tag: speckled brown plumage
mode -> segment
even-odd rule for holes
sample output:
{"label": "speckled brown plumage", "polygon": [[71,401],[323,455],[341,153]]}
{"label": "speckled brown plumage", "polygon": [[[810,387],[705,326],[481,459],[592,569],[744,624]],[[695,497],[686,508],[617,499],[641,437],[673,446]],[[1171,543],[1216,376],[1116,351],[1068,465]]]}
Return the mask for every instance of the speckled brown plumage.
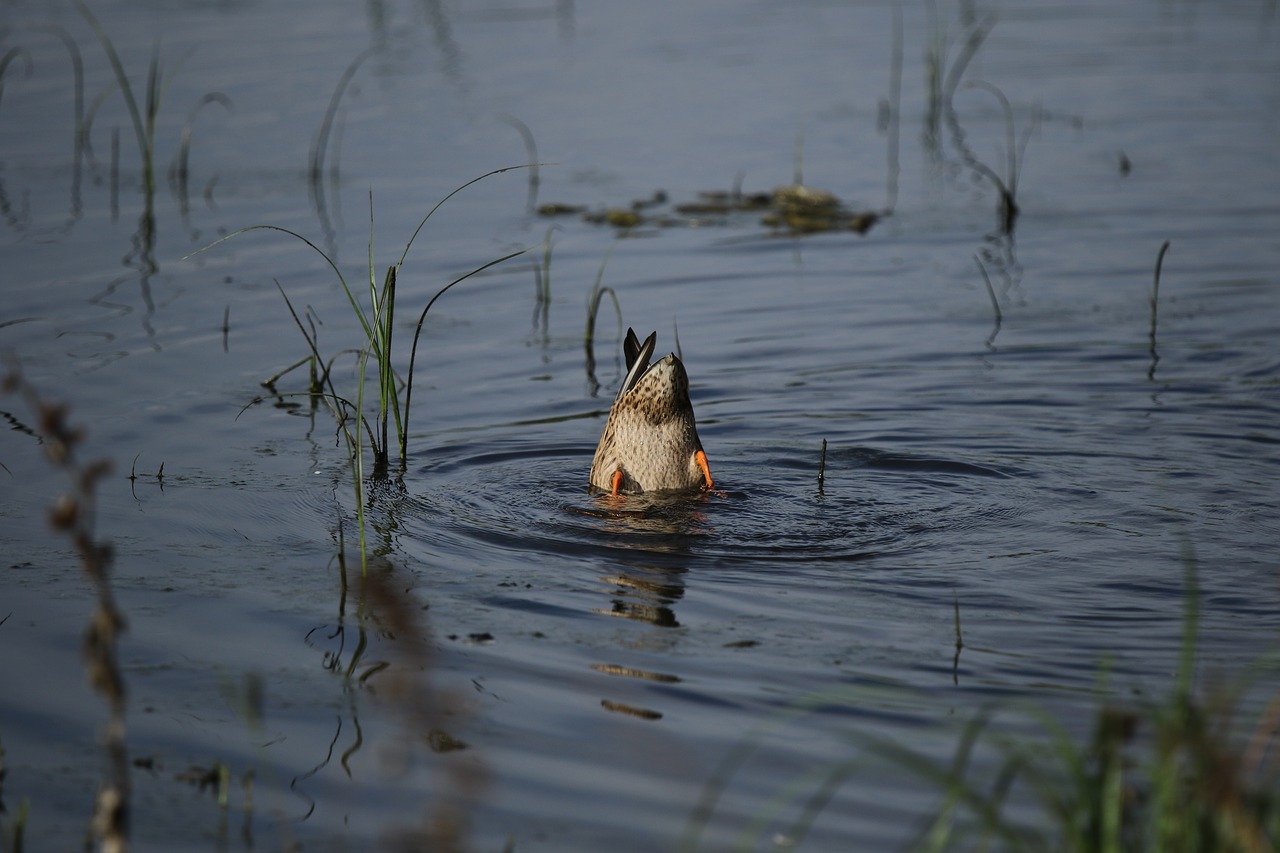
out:
{"label": "speckled brown plumage", "polygon": [[697,432],[693,409],[688,396],[688,378],[682,361],[673,353],[654,363],[649,362],[656,343],[656,331],[641,344],[629,328],[624,346],[628,373],[619,389],[595,454],[590,475],[591,485],[604,491],[630,493],[711,488],[712,482]]}

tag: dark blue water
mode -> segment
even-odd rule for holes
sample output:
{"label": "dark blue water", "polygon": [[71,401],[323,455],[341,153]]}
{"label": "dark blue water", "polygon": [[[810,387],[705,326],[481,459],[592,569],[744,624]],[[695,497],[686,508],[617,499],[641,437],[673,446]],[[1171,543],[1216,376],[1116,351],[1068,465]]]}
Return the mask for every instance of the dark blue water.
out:
{"label": "dark blue water", "polygon": [[[1271,143],[1280,127],[1280,61],[1271,6],[1135,2],[1071,7],[903,4],[901,98],[894,97],[894,4],[487,9],[434,4],[95,6],[140,94],[157,38],[165,87],[157,122],[154,231],[148,229],[138,144],[101,46],[74,7],[13,7],[2,13],[4,47],[25,49],[6,69],[0,111],[0,206],[5,273],[0,346],[87,430],[86,454],[116,463],[102,487],[98,531],[116,545],[113,584],[129,623],[122,650],[138,849],[349,849],[452,815],[474,849],[758,849],[799,838],[811,849],[895,849],[915,837],[941,792],[872,758],[868,743],[905,745],[946,762],[962,726],[990,702],[1036,704],[1083,738],[1091,727],[1102,667],[1113,698],[1157,701],[1177,670],[1190,571],[1201,590],[1197,674],[1208,685],[1274,648],[1280,623],[1276,576],[1280,459],[1280,172]],[[40,456],[31,411],[7,396],[0,493],[0,720],[7,832],[24,799],[31,848],[79,843],[103,769],[95,733],[106,713],[84,682],[78,642],[92,599],[70,547],[45,528],[45,507],[65,486]],[[866,234],[777,235],[751,214],[628,231],[529,214],[529,171],[493,175],[449,200],[418,236],[400,273],[398,347],[406,347],[425,301],[455,277],[525,245],[534,249],[450,290],[427,315],[416,364],[408,464],[401,484],[369,486],[366,528],[374,582],[361,581],[354,496],[344,447],[329,411],[306,401],[303,371],[287,374],[259,405],[260,382],[309,354],[276,286],[284,288],[345,393],[354,396],[359,329],[336,275],[319,253],[281,232],[248,232],[183,261],[209,241],[255,223],[291,228],[331,255],[359,299],[367,299],[370,233],[378,282],[435,202],[470,178],[529,157],[510,116],[531,128],[540,162],[535,201],[622,207],[664,189],[667,214],[705,189],[769,191],[802,176],[860,210],[894,209]],[[586,492],[586,471],[623,367],[612,301],[605,300],[588,361],[585,301],[603,266],[625,322],[681,351],[717,490],[680,499],[605,501]],[[954,91],[955,123],[929,137],[927,52],[951,67],[986,14],[996,16]],[[1013,234],[1000,234],[993,175],[1010,178],[1005,111],[992,86],[1010,103],[1020,211]],[[339,102],[321,181],[308,180],[308,156],[344,67],[372,45]],[[64,28],[83,54],[90,151],[75,159],[72,62],[51,25]],[[167,177],[193,106],[215,91],[192,122],[188,185]],[[824,784],[834,792],[812,825],[793,824]],[[193,779],[226,767],[227,804]],[[1168,240],[1154,312],[1152,271]],[[1263,678],[1244,711],[1275,692]],[[997,734],[1026,733],[1012,713]]]}

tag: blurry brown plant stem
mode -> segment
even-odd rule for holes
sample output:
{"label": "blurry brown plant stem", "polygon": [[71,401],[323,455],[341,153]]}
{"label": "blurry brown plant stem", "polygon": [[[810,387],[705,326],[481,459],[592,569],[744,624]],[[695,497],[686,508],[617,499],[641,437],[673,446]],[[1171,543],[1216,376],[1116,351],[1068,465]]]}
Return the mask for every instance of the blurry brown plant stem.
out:
{"label": "blurry brown plant stem", "polygon": [[96,491],[99,481],[110,472],[110,463],[104,460],[82,462],[76,452],[85,439],[84,428],[68,423],[68,406],[46,400],[24,379],[15,365],[3,380],[4,393],[22,395],[37,420],[34,430],[53,465],[65,472],[71,483],[71,491],[57,499],[50,512],[50,525],[68,536],[98,597],[84,637],[83,653],[88,681],[108,705],[109,717],[101,733],[108,760],[105,776],[98,793],[90,831],[104,852],[119,853],[127,849],[130,786],[125,731],[125,688],[117,660],[117,640],[127,624],[116,604],[109,579],[112,551],[111,545],[95,537]]}
{"label": "blurry brown plant stem", "polygon": [[413,598],[408,579],[392,568],[362,574],[359,581],[359,598],[367,607],[367,617],[378,625],[381,634],[394,639],[395,658],[377,672],[376,684],[367,672],[361,679],[400,715],[412,745],[425,746],[438,757],[447,779],[439,789],[448,792],[424,812],[419,824],[391,829],[383,849],[398,851],[430,850],[445,853],[467,850],[468,818],[489,779],[481,760],[456,753],[467,753],[468,745],[445,729],[457,726],[463,718],[458,698],[432,686],[429,676],[432,664],[432,645],[419,602]]}

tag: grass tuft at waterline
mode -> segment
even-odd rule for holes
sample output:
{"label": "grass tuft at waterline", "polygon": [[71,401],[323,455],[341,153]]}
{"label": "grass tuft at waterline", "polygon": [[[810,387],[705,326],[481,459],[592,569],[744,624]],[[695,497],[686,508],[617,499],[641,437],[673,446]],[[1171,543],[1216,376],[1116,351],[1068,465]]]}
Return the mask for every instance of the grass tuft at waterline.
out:
{"label": "grass tuft at waterline", "polygon": [[[323,400],[334,414],[347,451],[355,501],[361,559],[367,560],[365,532],[365,446],[372,454],[372,475],[375,480],[385,480],[390,470],[391,425],[394,421],[400,473],[404,473],[408,458],[407,444],[416,354],[426,316],[437,300],[450,289],[475,275],[528,251],[527,247],[503,255],[457,277],[436,291],[419,314],[409,351],[407,372],[401,380],[396,371],[393,356],[397,280],[412,246],[433,214],[456,193],[490,176],[530,166],[526,164],[495,169],[462,184],[441,199],[420,220],[396,262],[381,277],[374,257],[373,200],[370,194],[370,231],[367,272],[368,302],[362,300],[331,257],[305,236],[284,227],[263,224],[244,227],[204,246],[186,257],[202,253],[232,238],[257,230],[276,231],[296,238],[321,256],[337,277],[360,328],[362,343],[358,350],[342,352],[326,361],[321,355],[313,326],[310,334],[282,287],[277,283],[292,318],[305,339],[310,353],[292,366],[311,365],[310,388],[296,395]],[[354,393],[339,393],[333,382],[331,368],[338,355],[354,354],[357,364]],[[376,370],[377,404],[366,411],[365,391],[371,358]]]}

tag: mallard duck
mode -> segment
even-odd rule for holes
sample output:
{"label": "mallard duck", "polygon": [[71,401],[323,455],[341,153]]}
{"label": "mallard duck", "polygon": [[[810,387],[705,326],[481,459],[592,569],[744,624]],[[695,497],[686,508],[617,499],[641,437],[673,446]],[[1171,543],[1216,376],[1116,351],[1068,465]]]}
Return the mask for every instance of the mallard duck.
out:
{"label": "mallard duck", "polygon": [[656,344],[656,331],[641,344],[632,329],[628,330],[623,346],[628,372],[617,393],[591,467],[590,482],[593,487],[614,494],[713,488],[713,483],[706,457],[697,433],[693,409],[688,396],[688,376],[680,359],[673,352],[651,365],[650,360]]}

